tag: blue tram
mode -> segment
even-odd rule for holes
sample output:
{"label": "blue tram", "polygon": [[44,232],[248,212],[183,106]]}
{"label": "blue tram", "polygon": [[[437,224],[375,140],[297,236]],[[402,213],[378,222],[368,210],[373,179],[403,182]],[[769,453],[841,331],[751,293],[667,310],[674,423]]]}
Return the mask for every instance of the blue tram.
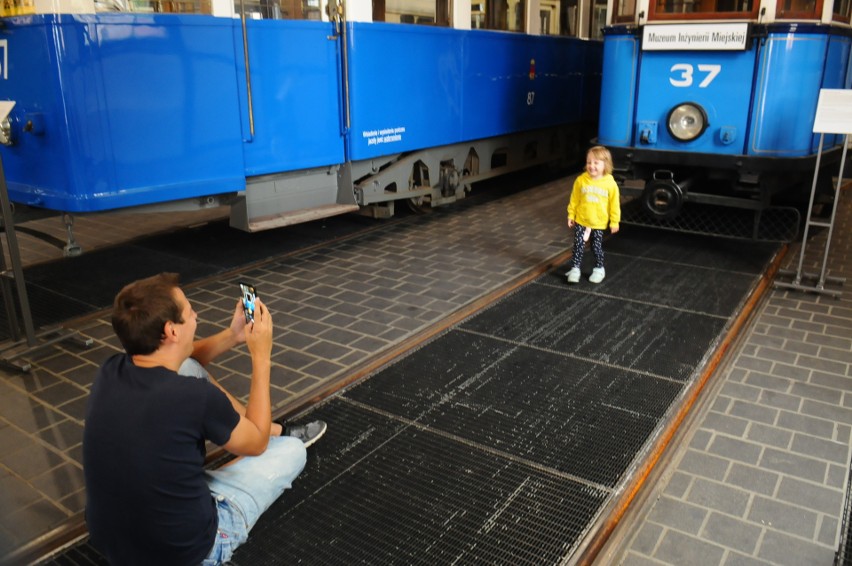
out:
{"label": "blue tram", "polygon": [[[772,205],[795,203],[803,193],[805,204],[814,178],[820,137],[812,132],[820,89],[848,89],[852,86],[850,0],[627,0],[611,4],[610,23],[604,31],[604,63],[598,141],[612,149],[616,171],[626,194],[634,196],[645,216],[653,221],[675,221],[692,201],[718,209],[754,211],[755,224]],[[829,197],[843,137],[826,136],[818,176],[818,191]]]}
{"label": "blue tram", "polygon": [[55,0],[9,0],[0,27],[0,100],[14,101],[14,107],[0,126],[0,151],[11,198],[15,203],[74,214],[125,208],[162,210],[231,205],[231,225],[252,232],[356,210],[379,216],[393,215],[395,201],[435,207],[464,197],[473,182],[534,164],[575,158],[596,127],[603,42],[587,38],[596,25],[588,5],[580,22],[577,0],[534,0],[451,5],[443,0],[354,1],[341,4],[319,0]]}

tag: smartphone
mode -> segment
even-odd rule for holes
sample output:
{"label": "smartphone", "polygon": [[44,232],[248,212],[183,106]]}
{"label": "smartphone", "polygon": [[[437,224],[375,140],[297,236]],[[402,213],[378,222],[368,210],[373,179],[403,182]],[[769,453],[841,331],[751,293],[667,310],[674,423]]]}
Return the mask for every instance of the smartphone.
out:
{"label": "smartphone", "polygon": [[241,300],[245,317],[246,323],[249,324],[254,322],[256,291],[253,285],[241,282],[239,284]]}

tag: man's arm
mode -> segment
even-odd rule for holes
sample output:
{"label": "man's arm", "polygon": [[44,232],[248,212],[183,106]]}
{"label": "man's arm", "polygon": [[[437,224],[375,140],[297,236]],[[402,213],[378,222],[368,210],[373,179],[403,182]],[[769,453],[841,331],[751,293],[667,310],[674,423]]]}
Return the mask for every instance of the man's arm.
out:
{"label": "man's arm", "polygon": [[223,353],[229,350],[239,343],[246,341],[246,325],[239,299],[237,299],[235,308],[229,328],[223,330],[216,334],[206,338],[196,340],[193,345],[193,352],[191,357],[198,361],[202,366],[205,366],[218,356]]}
{"label": "man's arm", "polygon": [[271,420],[270,381],[272,337],[273,326],[271,316],[262,302],[257,298],[254,322],[246,329],[245,337],[252,359],[252,377],[248,403],[245,410],[224,448],[233,454],[253,456],[261,454],[265,451],[269,440]]}

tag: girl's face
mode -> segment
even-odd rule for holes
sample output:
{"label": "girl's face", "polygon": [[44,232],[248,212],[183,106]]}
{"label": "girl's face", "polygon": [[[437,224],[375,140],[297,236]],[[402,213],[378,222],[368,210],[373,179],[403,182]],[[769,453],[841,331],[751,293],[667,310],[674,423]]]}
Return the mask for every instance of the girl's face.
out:
{"label": "girl's face", "polygon": [[589,154],[586,161],[586,170],[593,179],[598,179],[604,175],[605,167],[605,161],[595,158],[593,155]]}

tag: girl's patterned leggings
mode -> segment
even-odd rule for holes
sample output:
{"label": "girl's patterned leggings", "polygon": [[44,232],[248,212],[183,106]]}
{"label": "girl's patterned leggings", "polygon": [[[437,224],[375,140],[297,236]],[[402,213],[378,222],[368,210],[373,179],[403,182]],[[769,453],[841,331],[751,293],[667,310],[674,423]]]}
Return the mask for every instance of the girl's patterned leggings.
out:
{"label": "girl's patterned leggings", "polygon": [[[580,268],[583,258],[585,241],[583,237],[586,229],[585,227],[575,223],[574,228],[574,240],[573,255],[570,268]],[[591,247],[594,257],[596,268],[604,268],[604,254],[602,246],[604,230],[592,229],[590,238],[591,242]]]}

